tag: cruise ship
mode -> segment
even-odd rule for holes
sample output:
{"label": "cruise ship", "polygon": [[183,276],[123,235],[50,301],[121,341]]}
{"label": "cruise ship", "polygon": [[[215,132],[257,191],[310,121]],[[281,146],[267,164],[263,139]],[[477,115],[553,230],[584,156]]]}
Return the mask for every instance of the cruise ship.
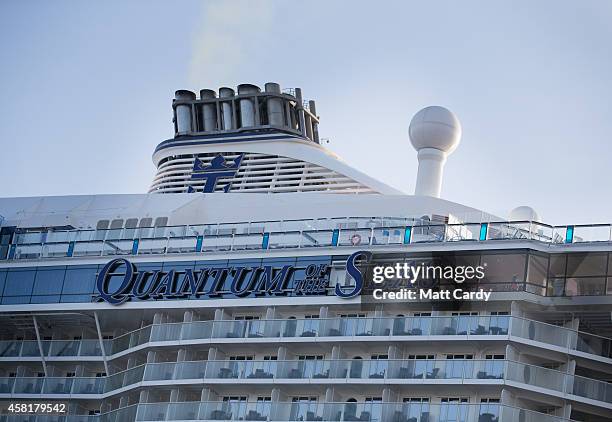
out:
{"label": "cruise ship", "polygon": [[[0,421],[64,421],[68,422],[179,421],[563,422],[612,422],[612,246],[611,224],[553,226],[541,221],[535,209],[520,205],[503,217],[440,198],[444,165],[461,140],[461,123],[451,111],[437,105],[415,113],[407,134],[419,157],[415,195],[403,193],[349,166],[328,148],[320,133],[316,103],[303,98],[301,89],[283,89],[276,83],[266,83],[263,89],[251,84],[192,92],[180,89],[172,101],[174,136],[157,144],[152,157],[157,171],[147,193],[0,198]],[[483,276],[459,282],[439,276],[407,282],[400,290],[484,292],[488,297],[376,299],[375,268],[403,267],[481,268]]]}

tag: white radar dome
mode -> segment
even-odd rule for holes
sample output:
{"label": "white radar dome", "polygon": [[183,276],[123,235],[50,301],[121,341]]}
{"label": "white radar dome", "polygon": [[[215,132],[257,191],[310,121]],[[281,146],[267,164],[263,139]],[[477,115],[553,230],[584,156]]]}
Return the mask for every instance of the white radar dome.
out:
{"label": "white radar dome", "polygon": [[528,206],[519,206],[510,211],[509,216],[509,221],[540,221],[540,218],[537,212],[532,208]]}
{"label": "white radar dome", "polygon": [[412,145],[417,151],[426,148],[434,148],[442,151],[448,154],[454,151],[459,144],[462,131],[460,122],[456,115],[444,107],[438,106],[429,106],[419,111],[412,119],[409,128],[409,134]]}

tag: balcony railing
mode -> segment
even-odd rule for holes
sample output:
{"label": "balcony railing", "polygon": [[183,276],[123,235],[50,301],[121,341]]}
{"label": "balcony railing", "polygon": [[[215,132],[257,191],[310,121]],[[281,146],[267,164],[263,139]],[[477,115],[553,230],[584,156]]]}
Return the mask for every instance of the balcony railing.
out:
{"label": "balcony railing", "polygon": [[144,403],[132,405],[100,415],[90,416],[71,415],[61,416],[51,416],[1,415],[0,422],[114,422],[135,421],[142,422],[165,421],[270,421],[277,422],[318,421],[322,422],[341,421],[386,422],[448,422],[452,421],[471,422],[573,422],[572,420],[561,417],[495,403],[481,403],[475,404],[455,402],[435,403],[410,401],[406,402],[315,402],[279,402],[215,401],[205,402]]}
{"label": "balcony railing", "polygon": [[[59,357],[93,357],[102,356],[102,348],[98,339],[83,339],[79,340],[41,340],[42,354],[45,358]],[[41,351],[37,340],[2,340],[0,343],[0,358],[5,357],[41,357]],[[110,342],[105,339],[106,347],[110,348]]]}
{"label": "balcony railing", "polygon": [[339,247],[347,246],[358,247],[470,241],[529,240],[550,244],[606,242],[612,242],[612,224],[552,226],[541,223],[525,221],[419,225],[414,219],[380,217],[372,218],[356,218],[256,222],[229,224],[111,229],[105,230],[31,231],[15,234],[6,258],[10,260],[32,260],[76,257],[196,253],[205,253],[296,248]]}
{"label": "balcony railing", "polygon": [[195,384],[200,384],[230,380],[240,380],[259,383],[294,383],[304,380],[326,384],[331,380],[348,380],[349,383],[368,379],[373,384],[429,384],[441,380],[454,381],[459,384],[467,380],[479,380],[487,384],[494,382],[504,384],[510,381],[530,387],[538,387],[559,393],[608,403],[612,403],[612,385],[606,382],[568,374],[550,369],[507,360],[495,359],[478,360],[468,359],[435,359],[321,360],[262,360],[224,360],[148,363],[105,377],[33,377],[0,378],[0,394],[16,396],[30,394],[81,395],[85,394],[108,395],[123,387],[127,387],[145,381],[155,383],[178,380],[188,380]]}
{"label": "balcony railing", "polygon": [[[583,353],[612,360],[612,339],[528,319],[501,315],[465,316],[434,316],[355,318],[285,319],[252,320],[248,321],[220,320],[154,324],[127,333],[110,340],[104,340],[105,350],[110,359],[131,349],[150,343],[168,342],[170,345],[188,341],[200,341],[221,342],[245,340],[260,341],[267,339],[281,339],[307,342],[314,338],[327,338],[337,340],[391,340],[398,337],[416,339],[426,336],[428,340],[443,337],[458,336],[468,340],[490,336],[533,343],[542,347],[554,346],[564,353]],[[99,340],[45,340],[41,342],[46,356],[102,356]],[[0,340],[0,357],[40,357],[37,341],[33,340]]]}

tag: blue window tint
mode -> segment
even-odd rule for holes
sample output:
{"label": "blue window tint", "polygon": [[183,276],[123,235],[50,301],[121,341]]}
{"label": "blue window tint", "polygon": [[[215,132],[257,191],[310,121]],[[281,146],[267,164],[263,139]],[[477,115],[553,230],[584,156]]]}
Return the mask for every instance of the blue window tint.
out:
{"label": "blue window tint", "polygon": [[6,274],[7,274],[7,271],[0,271],[0,294],[1,296],[4,290]]}
{"label": "blue window tint", "polygon": [[31,295],[36,271],[34,270],[21,271],[9,270],[5,284],[4,296],[10,296]]}
{"label": "blue window tint", "polygon": [[1,300],[3,305],[14,304],[26,304],[30,302],[30,296],[15,296],[11,297],[5,297]]}
{"label": "blue window tint", "polygon": [[34,304],[51,303],[56,303],[60,302],[60,296],[58,295],[45,295],[43,296],[32,296],[30,303]]}
{"label": "blue window tint", "polygon": [[93,295],[90,294],[86,295],[62,295],[61,298],[61,302],[66,303],[77,303],[88,302],[92,302],[92,296]]}
{"label": "blue window tint", "polygon": [[66,270],[63,287],[62,294],[90,294],[94,291],[95,283],[95,279],[97,274],[98,268],[97,266],[84,266],[76,268],[69,268]]}
{"label": "blue window tint", "polygon": [[65,273],[65,267],[57,268],[52,269],[40,268],[36,274],[33,292],[34,295],[44,295],[61,294]]}

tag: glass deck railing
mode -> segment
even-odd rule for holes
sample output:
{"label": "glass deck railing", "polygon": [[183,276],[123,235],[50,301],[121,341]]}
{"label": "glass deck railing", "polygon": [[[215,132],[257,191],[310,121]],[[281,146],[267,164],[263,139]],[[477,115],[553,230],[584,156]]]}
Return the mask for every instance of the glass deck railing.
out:
{"label": "glass deck railing", "polygon": [[311,402],[307,403],[269,402],[256,402],[237,401],[233,402],[196,402],[139,404],[136,421],[208,420],[255,421],[357,421],[380,422],[503,422],[517,421],[532,422],[555,422],[568,421],[561,418],[493,403],[472,404],[453,402],[435,404],[426,402],[386,403],[377,401],[365,402],[325,403]]}
{"label": "glass deck railing", "polygon": [[261,421],[284,422],[313,421],[327,422],[338,421],[392,422],[574,422],[561,417],[495,403],[480,403],[474,404],[452,401],[440,403],[430,403],[426,401],[388,402],[373,401],[367,402],[277,402],[261,401],[257,402],[237,401],[211,401],[207,402],[146,403],[132,405],[100,415],[90,416],[69,415],[63,416],[32,416],[20,415],[16,416],[0,415],[0,422],[114,422],[135,421],[142,422],[165,421],[220,421]]}
{"label": "glass deck railing", "polygon": [[360,218],[354,217],[313,220],[277,221],[208,225],[131,228],[96,230],[41,231],[17,233],[11,243],[6,259],[13,260],[103,256],[197,253],[295,248],[379,246],[418,243],[503,240],[532,240],[549,244],[572,243],[612,242],[612,224],[552,226],[541,223],[525,221],[418,225],[413,219],[380,217],[374,218]]}
{"label": "glass deck railing", "polygon": [[321,360],[309,360],[263,361],[249,360],[239,361],[233,360],[148,363],[103,378],[57,377],[21,377],[0,379],[0,394],[22,395],[27,394],[64,394],[68,395],[85,394],[113,394],[116,390],[145,381],[152,383],[179,380],[189,380],[196,384],[210,383],[216,380],[240,380],[286,382],[305,380],[324,383],[330,380],[372,380],[373,384],[433,383],[437,380],[451,380],[460,384],[467,380],[499,380],[500,385],[511,381],[531,387],[536,386],[558,393],[577,396],[612,404],[612,387],[609,383],[528,364],[498,359],[475,360],[471,359],[437,359]]}
{"label": "glass deck railing", "polygon": [[431,316],[427,317],[336,318],[235,321],[227,320],[156,324],[123,335],[114,339],[109,355],[115,354],[148,342],[226,339],[267,338],[302,339],[306,340],[311,337],[358,337],[362,339],[366,337],[425,336],[458,336],[509,335],[523,339],[555,346],[571,351],[577,351],[612,359],[612,339],[532,320],[507,316]]}
{"label": "glass deck railing", "polygon": [[[250,339],[293,339],[297,341],[307,341],[311,338],[358,339],[372,338],[387,340],[400,336],[415,337],[430,336],[461,336],[467,339],[479,336],[501,336],[543,344],[543,347],[555,346],[565,352],[580,352],[612,360],[612,339],[528,319],[501,315],[466,316],[437,316],[354,318],[286,319],[253,320],[247,321],[223,320],[157,324],[144,327],[104,342],[106,355],[113,359],[115,354],[126,352],[133,348],[153,342],[165,342],[176,343],[201,340],[214,342]],[[41,342],[46,356],[102,356],[98,340],[82,340],[45,340]],[[35,357],[40,356],[37,340],[2,340],[0,344],[0,357]]]}
{"label": "glass deck railing", "polygon": [[[41,340],[42,354],[45,358],[54,357],[91,357],[102,356],[102,348],[98,339],[82,339],[80,340]],[[0,357],[41,357],[41,348],[36,340],[0,340]],[[104,339],[105,348],[110,348],[110,341]]]}

